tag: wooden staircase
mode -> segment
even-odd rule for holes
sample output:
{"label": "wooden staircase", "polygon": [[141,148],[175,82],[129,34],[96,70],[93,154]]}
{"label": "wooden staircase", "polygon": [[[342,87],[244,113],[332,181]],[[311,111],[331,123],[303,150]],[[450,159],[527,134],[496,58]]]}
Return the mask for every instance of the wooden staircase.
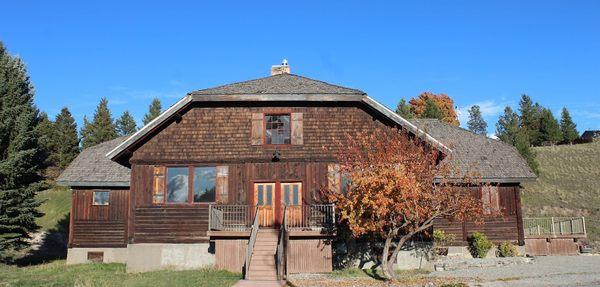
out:
{"label": "wooden staircase", "polygon": [[275,256],[276,254],[278,240],[279,230],[271,229],[259,229],[254,246],[251,260],[249,265],[248,278],[250,280],[277,280],[277,273]]}

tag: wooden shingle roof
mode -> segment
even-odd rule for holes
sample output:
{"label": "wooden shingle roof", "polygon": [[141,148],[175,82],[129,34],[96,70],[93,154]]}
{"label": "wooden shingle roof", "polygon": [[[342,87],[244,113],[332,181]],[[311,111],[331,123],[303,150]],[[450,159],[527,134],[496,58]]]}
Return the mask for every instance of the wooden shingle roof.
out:
{"label": "wooden shingle roof", "polygon": [[532,171],[516,149],[516,148],[499,140],[489,138],[482,135],[478,135],[459,127],[442,122],[436,119],[410,119],[413,123],[441,142],[452,150],[452,155],[448,158],[452,163],[463,175],[467,173],[476,173],[483,181],[492,182],[518,182],[535,179],[536,175]]}
{"label": "wooden shingle roof", "polygon": [[106,157],[106,153],[111,150],[124,141],[128,137],[121,137],[85,149],[79,154],[61,174],[57,179],[57,183],[62,185],[74,187],[81,187],[85,186],[89,187],[116,186],[127,187],[130,183],[130,169],[115,162]]}

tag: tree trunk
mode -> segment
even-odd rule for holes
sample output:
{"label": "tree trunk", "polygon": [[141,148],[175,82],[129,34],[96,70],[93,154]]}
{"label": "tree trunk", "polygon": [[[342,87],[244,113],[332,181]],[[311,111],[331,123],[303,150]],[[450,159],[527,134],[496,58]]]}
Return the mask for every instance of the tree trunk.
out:
{"label": "tree trunk", "polygon": [[395,275],[393,271],[391,273],[390,270],[391,268],[387,265],[389,265],[389,253],[392,241],[392,236],[388,236],[388,237],[385,242],[384,247],[381,258],[382,262],[381,271],[382,269],[383,274],[388,280],[391,279],[395,279]]}

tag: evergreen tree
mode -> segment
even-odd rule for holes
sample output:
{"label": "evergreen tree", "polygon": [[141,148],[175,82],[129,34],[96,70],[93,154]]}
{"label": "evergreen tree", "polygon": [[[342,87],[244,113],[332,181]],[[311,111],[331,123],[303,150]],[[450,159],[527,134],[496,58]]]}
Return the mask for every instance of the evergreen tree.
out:
{"label": "evergreen tree", "polygon": [[154,98],[150,104],[148,113],[144,116],[143,120],[143,124],[146,125],[161,114],[162,110],[161,102],[158,98]]}
{"label": "evergreen tree", "polygon": [[55,143],[53,139],[56,132],[56,129],[53,122],[50,120],[45,112],[40,112],[37,126],[36,127],[36,132],[38,136],[38,142],[41,154],[44,160],[39,167],[43,169],[43,176],[53,178],[57,176],[56,172],[53,168],[55,161],[53,157],[53,152],[56,147]]}
{"label": "evergreen tree", "polygon": [[504,111],[504,115],[501,115],[496,126],[496,134],[500,140],[515,147],[523,158],[525,159],[531,169],[536,173],[538,172],[538,165],[535,159],[535,153],[531,148],[527,133],[520,127],[519,117],[511,108],[507,106]]}
{"label": "evergreen tree", "polygon": [[82,144],[83,148],[87,148],[109,140],[111,140],[117,137],[117,131],[110,112],[107,99],[103,97],[98,105],[93,119],[91,123],[84,117],[84,126],[81,132],[82,136]]}
{"label": "evergreen tree", "polygon": [[539,122],[539,140],[540,144],[556,144],[562,140],[562,135],[559,124],[551,111],[547,108],[543,108],[540,115]]}
{"label": "evergreen tree", "polygon": [[561,115],[560,126],[562,137],[562,141],[566,143],[573,143],[578,137],[579,139],[579,134],[577,130],[576,125],[572,120],[572,119],[566,107],[563,107]]}
{"label": "evergreen tree", "polygon": [[396,110],[395,112],[402,117],[406,119],[411,119],[415,117],[414,113],[411,111],[411,107],[410,106],[405,100],[406,99],[401,99],[397,106]]}
{"label": "evergreen tree", "polygon": [[35,232],[39,227],[34,220],[42,215],[36,210],[41,203],[34,197],[43,187],[41,174],[41,164],[44,160],[42,151],[38,141],[39,135],[36,130],[39,120],[38,111],[33,102],[34,92],[24,64],[19,58],[10,56],[0,41],[0,259],[6,259],[7,251],[11,249],[20,249],[29,245],[26,241],[29,237],[29,233]]}
{"label": "evergreen tree", "polygon": [[467,124],[470,131],[471,131],[476,134],[482,135],[486,135],[487,131],[487,124],[483,118],[480,109],[481,108],[477,105],[473,105],[469,110],[469,119]]}
{"label": "evergreen tree", "polygon": [[53,140],[55,148],[54,150],[55,164],[58,170],[60,171],[64,170],[79,153],[79,140],[77,132],[77,126],[75,120],[67,107],[63,107],[60,112],[55,118],[54,125],[56,129]]}
{"label": "evergreen tree", "polygon": [[520,125],[523,130],[528,136],[530,145],[536,145],[536,146],[541,144],[539,137],[539,122],[541,107],[538,103],[534,104],[529,95],[523,94],[520,101],[519,105],[520,117]]}
{"label": "evergreen tree", "polygon": [[137,131],[137,129],[136,124],[134,119],[128,111],[126,110],[122,115],[116,122],[116,126],[117,130],[119,136],[124,136],[132,134]]}
{"label": "evergreen tree", "polygon": [[435,102],[435,101],[431,99],[427,99],[424,112],[421,114],[421,118],[430,119],[436,119],[441,120],[445,117],[442,111]]}

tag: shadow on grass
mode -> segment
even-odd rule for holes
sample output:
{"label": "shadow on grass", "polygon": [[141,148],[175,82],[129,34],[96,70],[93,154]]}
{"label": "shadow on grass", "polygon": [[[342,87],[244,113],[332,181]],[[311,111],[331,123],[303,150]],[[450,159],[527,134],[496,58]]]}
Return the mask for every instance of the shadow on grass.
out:
{"label": "shadow on grass", "polygon": [[45,233],[40,240],[42,242],[34,242],[34,246],[22,257],[14,261],[15,265],[22,266],[37,265],[61,259],[65,259],[67,254],[67,249],[69,226],[69,219],[70,215],[68,212],[64,217],[59,220],[54,227],[47,231]]}

